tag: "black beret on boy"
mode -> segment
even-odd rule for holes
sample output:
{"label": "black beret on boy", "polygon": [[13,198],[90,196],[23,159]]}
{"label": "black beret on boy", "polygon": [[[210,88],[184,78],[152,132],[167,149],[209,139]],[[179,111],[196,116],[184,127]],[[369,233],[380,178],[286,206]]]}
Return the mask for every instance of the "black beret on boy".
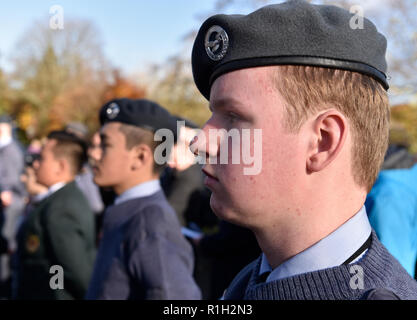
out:
{"label": "black beret on boy", "polygon": [[121,99],[117,99],[110,101],[103,106],[100,111],[100,124],[103,125],[109,122],[118,122],[135,126],[154,132],[158,131],[160,129],[168,129],[172,131],[175,138],[176,132],[176,122],[174,117],[165,109],[158,104],[149,100],[141,99],[132,100],[132,99],[123,98]]}

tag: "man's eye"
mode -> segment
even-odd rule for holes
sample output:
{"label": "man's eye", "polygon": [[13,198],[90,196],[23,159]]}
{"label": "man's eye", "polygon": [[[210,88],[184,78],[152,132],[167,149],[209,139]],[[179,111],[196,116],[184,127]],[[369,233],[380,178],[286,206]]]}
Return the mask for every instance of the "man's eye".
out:
{"label": "man's eye", "polygon": [[228,118],[231,123],[233,123],[238,120],[239,120],[239,119],[238,115],[232,112],[229,112],[228,114]]}

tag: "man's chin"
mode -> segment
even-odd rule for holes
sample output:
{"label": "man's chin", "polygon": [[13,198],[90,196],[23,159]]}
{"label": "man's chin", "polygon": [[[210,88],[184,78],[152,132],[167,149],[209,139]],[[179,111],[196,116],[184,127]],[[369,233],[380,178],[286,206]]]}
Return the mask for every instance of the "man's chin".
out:
{"label": "man's chin", "polygon": [[94,176],[93,181],[97,186],[105,188],[110,188],[112,187],[111,184],[107,183],[100,178],[100,176],[96,176],[98,175]]}
{"label": "man's chin", "polygon": [[239,224],[239,222],[236,216],[233,211],[228,206],[224,204],[213,196],[213,194],[212,193],[210,200],[210,206],[213,211],[218,218],[225,221],[235,224]]}

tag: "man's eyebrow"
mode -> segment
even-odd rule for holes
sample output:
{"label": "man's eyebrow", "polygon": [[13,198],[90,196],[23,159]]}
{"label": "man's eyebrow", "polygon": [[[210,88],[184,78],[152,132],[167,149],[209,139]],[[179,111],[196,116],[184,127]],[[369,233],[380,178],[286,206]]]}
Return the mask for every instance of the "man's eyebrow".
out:
{"label": "man's eyebrow", "polygon": [[237,111],[242,110],[238,107],[242,105],[239,101],[233,98],[226,97],[224,98],[220,98],[211,100],[209,106],[210,111],[222,109],[228,108],[226,109],[233,109]]}
{"label": "man's eyebrow", "polygon": [[209,108],[211,112],[216,111],[225,111],[234,113],[246,120],[251,120],[253,119],[251,115],[247,113],[247,107],[245,107],[243,103],[236,99],[229,97],[224,97],[226,98],[213,99],[210,103]]}

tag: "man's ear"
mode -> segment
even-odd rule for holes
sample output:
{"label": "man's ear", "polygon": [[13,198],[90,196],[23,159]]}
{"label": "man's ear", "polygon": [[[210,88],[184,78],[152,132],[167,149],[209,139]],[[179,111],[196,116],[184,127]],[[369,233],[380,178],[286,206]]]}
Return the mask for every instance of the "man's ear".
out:
{"label": "man's ear", "polygon": [[57,159],[58,163],[58,166],[59,174],[70,172],[71,172],[71,168],[69,163],[68,160],[62,157],[61,157]]}
{"label": "man's ear", "polygon": [[310,144],[309,149],[306,166],[307,166],[307,172],[311,173],[320,171],[327,167],[337,156],[343,147],[347,136],[347,120],[343,114],[336,110],[332,109],[318,115],[313,121]]}
{"label": "man's ear", "polygon": [[151,162],[153,162],[153,153],[151,149],[148,145],[144,144],[140,144],[135,146],[132,148],[132,153],[133,158],[132,167],[133,170],[136,170],[144,166],[146,166]]}

